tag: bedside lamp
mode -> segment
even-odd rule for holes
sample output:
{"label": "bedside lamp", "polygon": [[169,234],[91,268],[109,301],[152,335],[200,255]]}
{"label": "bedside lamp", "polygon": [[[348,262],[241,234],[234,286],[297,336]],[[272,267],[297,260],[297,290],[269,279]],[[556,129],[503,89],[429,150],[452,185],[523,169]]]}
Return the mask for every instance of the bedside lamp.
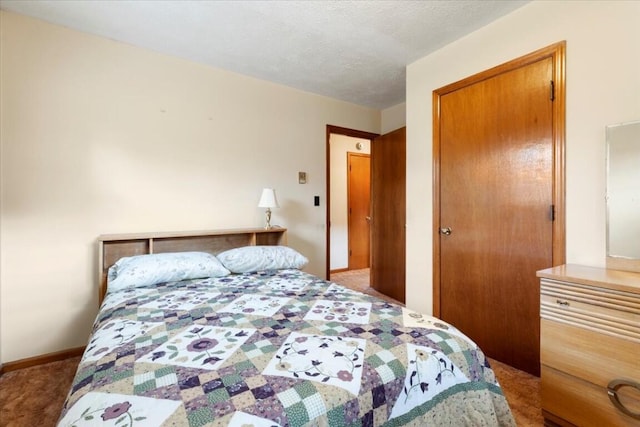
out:
{"label": "bedside lamp", "polygon": [[279,207],[276,197],[275,190],[271,188],[264,188],[262,192],[258,207],[266,208],[266,224],[265,229],[271,229],[272,227],[270,223],[271,215],[271,208]]}

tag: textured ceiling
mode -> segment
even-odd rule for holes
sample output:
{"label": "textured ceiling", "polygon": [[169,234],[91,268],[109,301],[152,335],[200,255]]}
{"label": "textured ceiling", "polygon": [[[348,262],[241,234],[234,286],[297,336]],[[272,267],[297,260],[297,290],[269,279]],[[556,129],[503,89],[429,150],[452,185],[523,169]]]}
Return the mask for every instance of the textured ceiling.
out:
{"label": "textured ceiling", "polygon": [[50,1],[0,0],[0,8],[152,50],[361,105],[381,109],[405,102],[405,67],[412,62],[524,5],[527,1],[485,0],[463,1],[206,1],[135,0],[106,1],[58,0]]}

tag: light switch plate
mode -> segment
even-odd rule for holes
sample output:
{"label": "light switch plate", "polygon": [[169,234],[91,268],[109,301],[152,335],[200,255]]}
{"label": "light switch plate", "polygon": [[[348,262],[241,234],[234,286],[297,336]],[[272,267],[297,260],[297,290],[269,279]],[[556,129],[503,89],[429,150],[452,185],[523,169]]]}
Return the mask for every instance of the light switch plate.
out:
{"label": "light switch plate", "polygon": [[306,172],[298,172],[298,176],[299,184],[306,184],[307,180],[307,177]]}

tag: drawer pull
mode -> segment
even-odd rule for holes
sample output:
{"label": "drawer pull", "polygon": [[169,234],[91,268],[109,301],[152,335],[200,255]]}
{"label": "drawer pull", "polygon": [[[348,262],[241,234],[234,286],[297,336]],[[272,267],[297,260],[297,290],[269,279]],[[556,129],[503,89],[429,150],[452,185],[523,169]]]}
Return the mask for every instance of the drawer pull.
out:
{"label": "drawer pull", "polygon": [[564,300],[556,299],[556,303],[561,306],[568,306],[571,304],[568,301]]}
{"label": "drawer pull", "polygon": [[608,385],[608,389],[607,391],[609,398],[615,407],[623,413],[635,419],[640,419],[640,413],[636,413],[631,411],[622,404],[619,399],[617,392],[621,387],[632,387],[640,391],[640,383],[630,380],[626,380],[618,379],[611,381]]}

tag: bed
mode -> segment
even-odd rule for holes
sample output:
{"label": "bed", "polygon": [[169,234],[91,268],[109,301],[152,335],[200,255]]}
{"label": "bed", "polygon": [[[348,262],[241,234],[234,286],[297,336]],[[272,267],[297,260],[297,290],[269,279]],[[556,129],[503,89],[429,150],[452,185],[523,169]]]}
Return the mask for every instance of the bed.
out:
{"label": "bed", "polygon": [[62,426],[108,425],[119,426],[392,426],[461,425],[478,426],[515,425],[510,409],[493,372],[480,348],[458,330],[442,321],[318,278],[302,270],[306,257],[286,245],[286,229],[243,229],[179,233],[152,233],[100,236],[98,279],[101,306],[57,425]]}

